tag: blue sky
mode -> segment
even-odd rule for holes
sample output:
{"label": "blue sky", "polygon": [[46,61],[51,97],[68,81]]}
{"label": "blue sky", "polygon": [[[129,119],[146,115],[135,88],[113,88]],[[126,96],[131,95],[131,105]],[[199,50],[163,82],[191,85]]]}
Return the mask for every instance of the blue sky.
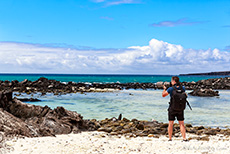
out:
{"label": "blue sky", "polygon": [[[14,58],[3,58],[0,64],[0,72],[7,72],[44,73],[96,73],[149,74],[171,74],[174,72],[179,73],[200,72],[229,70],[230,68],[228,56],[230,51],[230,0],[129,0],[25,0],[0,0],[0,55],[4,57],[10,54],[15,54]],[[171,67],[174,65],[178,67],[183,64],[186,67],[177,69]],[[47,59],[42,63],[38,63],[43,57]],[[76,65],[80,62],[85,64],[81,67]],[[175,55],[182,58],[176,61]],[[193,57],[183,58],[189,54]],[[65,57],[64,54],[71,55],[70,57]],[[207,66],[208,63],[216,67]]]}

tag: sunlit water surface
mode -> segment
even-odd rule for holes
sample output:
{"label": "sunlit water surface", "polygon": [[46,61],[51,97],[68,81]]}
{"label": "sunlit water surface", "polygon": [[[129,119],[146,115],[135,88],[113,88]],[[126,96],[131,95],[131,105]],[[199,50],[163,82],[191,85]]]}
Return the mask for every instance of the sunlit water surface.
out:
{"label": "sunlit water surface", "polygon": [[[142,120],[150,120],[154,119],[161,122],[167,122],[167,112],[169,97],[163,98],[161,96],[162,90],[125,90],[121,91],[117,91],[108,93],[87,93],[83,94],[77,93],[68,94],[66,95],[56,96],[52,94],[48,94],[44,96],[40,96],[40,94],[33,95],[43,101],[39,102],[30,103],[32,104],[44,106],[47,105],[52,108],[54,108],[58,106],[62,106],[69,110],[76,111],[82,115],[86,119],[91,119],[95,118],[99,120],[112,117],[117,117],[121,112],[124,117],[131,119],[136,118]],[[227,91],[222,90],[219,97],[199,97],[189,96],[188,99],[193,109],[192,111],[187,107],[185,111],[185,122],[190,123],[194,125],[201,125],[215,127],[219,126],[222,127],[226,126],[230,126],[229,122],[230,114],[229,110],[230,108],[230,90],[225,90]],[[32,97],[24,94],[19,97]]]}

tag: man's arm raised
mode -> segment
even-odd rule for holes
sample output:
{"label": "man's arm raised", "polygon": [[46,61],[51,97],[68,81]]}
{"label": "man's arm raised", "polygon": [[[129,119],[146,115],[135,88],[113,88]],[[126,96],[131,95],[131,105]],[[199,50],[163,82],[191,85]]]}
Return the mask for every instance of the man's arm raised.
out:
{"label": "man's arm raised", "polygon": [[170,94],[166,91],[166,87],[164,86],[163,86],[164,89],[162,93],[162,97],[165,97],[169,95]]}

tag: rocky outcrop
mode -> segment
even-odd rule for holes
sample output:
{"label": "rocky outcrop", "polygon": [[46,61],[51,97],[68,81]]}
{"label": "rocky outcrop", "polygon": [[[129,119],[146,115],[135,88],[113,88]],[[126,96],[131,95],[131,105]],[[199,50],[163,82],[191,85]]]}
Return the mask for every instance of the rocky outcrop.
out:
{"label": "rocky outcrop", "polygon": [[76,112],[67,110],[62,107],[58,107],[54,109],[52,109],[47,106],[43,107],[24,103],[16,99],[12,99],[12,92],[0,92],[0,116],[1,114],[0,123],[1,126],[0,131],[5,132],[3,133],[18,135],[31,137],[46,136],[54,136],[57,134],[62,134],[75,133],[79,132],[83,130],[88,130],[88,127],[84,121],[82,116]]}
{"label": "rocky outcrop", "polygon": [[56,95],[68,93],[85,92],[110,92],[115,90],[130,89],[144,89],[151,88],[155,89],[157,88],[155,84],[153,83],[103,83],[76,83],[72,82],[64,83],[59,81],[53,80],[49,80],[46,78],[42,77],[37,80],[32,82],[26,79],[24,81],[20,82],[16,80],[14,81],[0,81],[0,90],[10,90],[15,92],[24,93],[30,94],[31,93],[41,92],[43,95],[47,93],[53,93]]}
{"label": "rocky outcrop", "polygon": [[23,136],[32,137],[32,132],[27,124],[22,120],[21,119],[14,116],[1,108],[0,109],[0,131],[4,136],[19,135]]}
{"label": "rocky outcrop", "polygon": [[[130,120],[126,118],[119,120],[114,117],[109,119],[107,118],[103,120],[98,121],[95,119],[90,120],[89,123],[91,126],[91,128],[95,128],[99,131],[103,131],[111,134],[112,135],[123,135],[131,137],[144,136],[159,138],[161,134],[162,135],[167,135],[168,133],[167,129],[168,127],[168,123],[160,123],[157,121],[147,121],[134,119]],[[203,135],[207,136],[219,134],[225,135],[229,135],[230,133],[230,129],[228,128],[229,129],[212,128],[210,127],[206,128],[203,126],[196,126],[194,127],[190,124],[185,124],[186,130],[186,132],[197,135]],[[174,126],[173,136],[178,137],[180,136],[180,127],[179,125],[175,123]],[[204,140],[204,138],[197,138],[197,140]]]}
{"label": "rocky outcrop", "polygon": [[[209,79],[205,80],[200,80],[196,82],[192,81],[193,82],[181,82],[181,85],[185,86],[185,89],[188,90],[205,89],[214,89],[218,90],[216,89],[226,90],[230,90],[230,77],[226,77],[224,78]],[[163,86],[164,85],[167,87],[169,87],[169,83],[167,82],[157,82],[156,84],[158,89],[161,89]]]}
{"label": "rocky outcrop", "polygon": [[[29,94],[39,92],[43,95],[47,93],[53,93],[56,95],[71,93],[82,92],[80,93],[89,92],[111,92],[115,90],[130,89],[162,89],[164,85],[168,87],[171,86],[169,82],[146,83],[90,83],[76,83],[72,82],[64,83],[59,81],[46,79],[48,78],[46,78],[42,77],[37,80],[32,82],[26,79],[24,81],[20,82],[16,80],[14,81],[0,81],[0,90],[9,90],[14,92],[25,93]],[[227,77],[223,78],[211,79],[196,81],[198,82],[181,82],[181,83],[187,90],[202,89],[230,89],[230,77]]]}
{"label": "rocky outcrop", "polygon": [[215,72],[201,73],[196,73],[184,74],[180,74],[180,76],[187,76],[190,75],[188,76],[195,75],[226,75],[224,76],[229,75],[230,75],[230,71],[224,71],[220,72]]}
{"label": "rocky outcrop", "polygon": [[182,84],[186,87],[184,88],[192,90],[195,89],[220,89],[225,90],[230,89],[230,77],[226,77],[224,78],[220,78],[210,79],[204,80],[200,80],[196,82],[182,82]]}
{"label": "rocky outcrop", "polygon": [[193,96],[210,97],[219,96],[219,92],[217,91],[211,90],[213,89],[196,89],[191,92],[189,94]]}
{"label": "rocky outcrop", "polygon": [[37,102],[42,101],[36,98],[14,98],[16,99],[23,102]]}

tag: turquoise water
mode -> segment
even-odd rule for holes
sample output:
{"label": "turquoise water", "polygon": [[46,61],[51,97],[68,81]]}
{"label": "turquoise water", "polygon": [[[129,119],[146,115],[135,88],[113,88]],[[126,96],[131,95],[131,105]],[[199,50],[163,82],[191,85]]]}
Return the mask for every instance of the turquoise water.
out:
{"label": "turquoise water", "polygon": [[[126,117],[130,119],[135,118],[142,120],[150,120],[154,119],[161,122],[167,122],[167,112],[169,97],[163,98],[161,96],[161,90],[125,90],[108,93],[92,93],[80,94],[80,93],[57,96],[50,94],[40,97],[40,95],[35,96],[42,100],[41,102],[32,103],[32,104],[44,106],[47,105],[53,108],[58,106],[62,106],[69,110],[76,111],[82,115],[86,119],[103,119],[113,117],[117,117],[121,112],[125,118]],[[219,126],[220,127],[229,126],[229,120],[230,114],[229,110],[230,106],[230,90],[223,91],[223,89],[220,93],[220,97],[213,97],[209,98],[205,97],[199,97],[189,96],[188,99],[193,109],[192,111],[188,108],[186,108],[185,113],[185,122],[190,123],[194,125],[201,125],[215,127]],[[28,97],[26,94],[20,97]]]}
{"label": "turquoise water", "polygon": [[[130,119],[135,118],[143,120],[150,120],[154,119],[161,122],[167,122],[167,112],[169,97],[165,98],[161,98],[161,90],[122,90],[124,91],[119,91],[107,93],[92,93],[80,94],[80,93],[55,96],[52,94],[48,94],[44,96],[37,94],[33,96],[23,94],[21,97],[37,97],[43,101],[39,102],[33,103],[32,104],[44,106],[47,105],[53,108],[58,106],[62,106],[69,110],[76,111],[81,114],[86,119],[90,119],[94,118],[99,119],[103,119],[111,117],[117,117],[121,112],[125,118],[126,117]],[[220,126],[222,127],[230,125],[229,120],[230,114],[229,110],[230,106],[230,90],[220,91],[220,97],[206,98],[189,96],[189,101],[194,110],[185,109],[185,122],[195,125],[201,125],[215,127]],[[118,82],[122,83],[133,82],[150,82],[154,83],[160,81],[171,81],[171,75],[80,75],[34,74],[0,74],[0,80],[8,80],[10,81],[15,80],[22,81],[26,79],[34,81],[41,77],[45,77],[49,79],[53,79],[64,82],[74,81],[75,82],[98,82],[102,83],[111,82]],[[223,76],[180,76],[181,81],[197,81],[203,79],[225,77]]]}
{"label": "turquoise water", "polygon": [[[4,81],[5,80],[13,81],[12,80],[24,81],[22,80],[27,79],[33,81],[34,81],[40,78],[41,77],[45,77],[49,79],[53,79],[64,82],[70,82],[68,81],[77,82],[91,82],[89,83],[96,82],[102,83],[109,82],[118,82],[122,83],[133,82],[140,82],[138,83],[146,82],[150,82],[155,83],[159,81],[170,81],[171,79],[171,75],[85,75],[57,74],[0,74],[0,80]],[[189,82],[190,81],[195,81],[195,82],[199,80],[213,78],[226,77],[224,76],[180,76],[180,80]]]}

